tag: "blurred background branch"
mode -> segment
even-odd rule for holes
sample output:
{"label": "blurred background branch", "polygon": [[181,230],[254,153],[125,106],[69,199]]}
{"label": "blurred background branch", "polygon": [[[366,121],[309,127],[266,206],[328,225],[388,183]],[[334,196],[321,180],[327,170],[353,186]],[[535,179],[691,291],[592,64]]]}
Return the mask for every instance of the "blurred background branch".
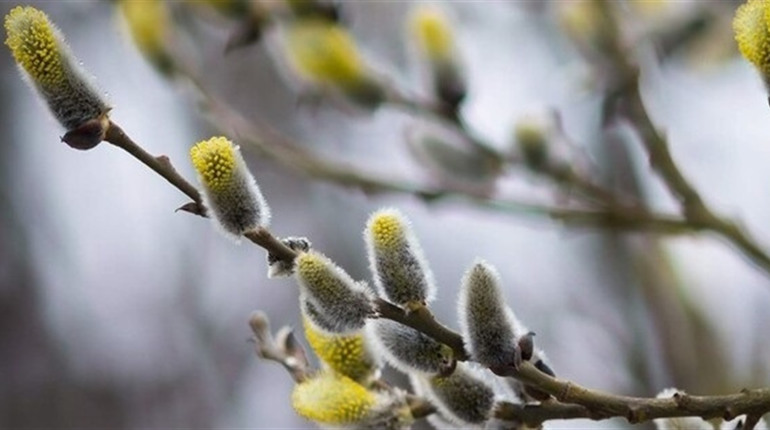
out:
{"label": "blurred background branch", "polygon": [[[442,298],[433,309],[440,321],[453,321],[453,299],[462,268],[477,254],[493,261],[511,282],[505,292],[535,330],[561,377],[616,393],[647,397],[672,384],[691,393],[728,393],[768,383],[766,332],[767,279],[701,233],[714,233],[767,272],[764,220],[770,213],[760,186],[767,157],[766,105],[761,81],[736,57],[730,22],[736,2],[583,2],[448,3],[459,68],[451,73],[414,60],[408,50],[417,36],[404,30],[412,3],[341,4],[321,14],[341,23],[362,49],[362,62],[377,72],[351,94],[295,79],[281,42],[295,15],[279,2],[223,2],[213,7],[204,2],[117,2],[142,5],[138,12],[161,11],[150,20],[160,43],[139,48],[172,83],[159,79],[110,28],[117,12],[114,3],[62,4],[40,3],[68,36],[74,49],[111,95],[112,117],[151,153],[169,156],[147,161],[165,172],[191,178],[185,159],[190,144],[217,131],[240,143],[277,213],[275,232],[305,235],[358,278],[366,273],[357,227],[374,207],[394,204],[410,212],[437,273]],[[8,204],[1,217],[0,305],[8,311],[0,324],[4,355],[0,388],[0,427],[105,425],[111,427],[203,425],[268,427],[301,425],[286,403],[290,387],[271,369],[253,365],[240,332],[245,315],[257,305],[277,314],[281,324],[297,324],[296,292],[280,281],[262,282],[265,271],[250,249],[236,248],[191,220],[174,218],[167,202],[179,197],[102,148],[83,156],[55,146],[59,130],[39,119],[40,111],[10,70],[10,56],[5,54],[2,119],[11,137],[2,157],[0,198]],[[281,243],[265,231],[251,240],[268,247]],[[176,184],[199,207],[200,202],[183,183]],[[531,121],[532,106],[550,112]],[[343,185],[343,191],[314,183],[318,180]],[[210,124],[194,121],[201,110],[209,116]],[[598,34],[608,24],[613,36]]]}

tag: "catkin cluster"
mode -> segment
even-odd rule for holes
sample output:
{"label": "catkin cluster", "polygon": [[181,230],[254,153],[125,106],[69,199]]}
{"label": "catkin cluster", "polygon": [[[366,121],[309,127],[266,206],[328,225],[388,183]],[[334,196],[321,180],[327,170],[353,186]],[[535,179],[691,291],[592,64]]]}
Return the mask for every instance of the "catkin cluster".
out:
{"label": "catkin cluster", "polygon": [[[376,318],[377,301],[386,301],[401,308],[405,313],[418,312],[428,306],[436,291],[435,281],[408,219],[397,210],[389,208],[374,212],[364,226],[364,240],[375,290],[370,289],[365,281],[355,281],[330,259],[307,247],[299,253],[292,271],[300,287],[300,307],[304,320],[306,338],[321,362],[322,371],[307,382],[300,383],[295,389],[294,408],[303,416],[320,424],[360,428],[370,427],[374,416],[384,428],[402,428],[409,421],[398,394],[376,390],[381,360],[409,376],[414,392],[434,405],[437,411],[430,419],[435,425],[478,429],[495,421],[493,413],[496,402],[503,400],[511,402],[542,400],[548,395],[531,391],[519,384],[501,384],[493,373],[504,374],[528,359],[545,373],[552,374],[541,351],[533,346],[531,334],[516,318],[504,301],[500,276],[491,265],[481,260],[475,261],[462,279],[458,315],[464,341],[473,363],[458,362],[453,349],[420,331],[391,320]],[[307,395],[308,390],[332,384],[340,384],[332,401],[328,395]],[[318,402],[315,409],[325,413],[310,413],[309,398]],[[384,404],[399,413],[384,414]],[[343,388],[342,384],[358,384],[355,389]],[[365,411],[359,405],[370,405]]]}

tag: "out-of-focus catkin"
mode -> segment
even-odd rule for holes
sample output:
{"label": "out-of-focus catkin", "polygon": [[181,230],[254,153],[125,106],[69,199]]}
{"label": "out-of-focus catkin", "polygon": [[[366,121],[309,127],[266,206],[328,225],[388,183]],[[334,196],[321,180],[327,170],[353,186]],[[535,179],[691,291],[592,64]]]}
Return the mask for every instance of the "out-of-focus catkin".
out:
{"label": "out-of-focus catkin", "polygon": [[737,9],[733,22],[733,26],[738,47],[742,55],[758,69],[766,84],[770,84],[770,3],[766,0],[749,0]]}

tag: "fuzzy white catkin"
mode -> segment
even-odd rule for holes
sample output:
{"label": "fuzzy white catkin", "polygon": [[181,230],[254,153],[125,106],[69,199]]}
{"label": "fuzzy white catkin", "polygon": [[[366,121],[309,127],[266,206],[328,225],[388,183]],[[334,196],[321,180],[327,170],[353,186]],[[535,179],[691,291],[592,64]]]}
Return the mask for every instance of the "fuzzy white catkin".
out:
{"label": "fuzzy white catkin", "polygon": [[[425,375],[414,373],[408,373],[410,384],[415,395],[424,398],[428,398],[428,382]],[[454,430],[458,428],[458,426],[445,417],[439,409],[437,412],[429,415],[426,419],[433,428],[437,430]],[[474,426],[470,428],[482,428],[479,426]],[[435,404],[432,401],[431,404]]]}
{"label": "fuzzy white catkin", "polygon": [[320,328],[332,333],[347,333],[362,329],[365,325],[367,319],[375,314],[375,310],[372,300],[373,295],[366,284],[356,282],[343,270],[324,255],[314,251],[302,253],[296,258],[295,267],[295,275],[304,296],[313,309],[321,318],[314,318],[310,315],[311,321],[323,320]]}
{"label": "fuzzy white catkin", "polygon": [[488,420],[495,401],[495,393],[491,386],[472,372],[465,363],[459,363],[452,375],[445,377],[434,377],[426,379],[425,390],[427,397],[438,409],[443,417],[463,428],[467,428],[481,424]]}
{"label": "fuzzy white catkin", "polygon": [[367,325],[367,331],[374,347],[385,359],[393,367],[405,373],[420,372],[431,374],[442,373],[450,369],[453,364],[453,352],[451,348],[416,330],[391,320],[379,319],[370,321]]}
{"label": "fuzzy white catkin", "polygon": [[379,210],[370,216],[364,232],[370,266],[375,285],[380,294],[391,302],[408,309],[430,302],[435,296],[435,282],[420,245],[413,233],[409,221],[397,210],[388,208]]}
{"label": "fuzzy white catkin", "polygon": [[503,368],[517,363],[519,352],[517,343],[516,322],[512,312],[505,304],[500,288],[500,277],[495,268],[481,260],[477,260],[464,276],[462,282],[458,310],[462,332],[471,356],[474,360],[486,366]]}

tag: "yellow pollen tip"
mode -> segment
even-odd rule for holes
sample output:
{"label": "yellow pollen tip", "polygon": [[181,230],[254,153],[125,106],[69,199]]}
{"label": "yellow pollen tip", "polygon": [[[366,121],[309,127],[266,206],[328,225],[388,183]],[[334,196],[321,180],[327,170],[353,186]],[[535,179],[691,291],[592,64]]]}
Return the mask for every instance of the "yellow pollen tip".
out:
{"label": "yellow pollen tip", "polygon": [[767,27],[770,22],[770,2],[767,0],[750,0],[737,9],[733,22],[733,27],[737,44],[742,55],[753,64],[766,76],[770,75],[770,32]]}
{"label": "yellow pollen tip", "polygon": [[404,236],[404,228],[402,219],[398,215],[391,213],[383,213],[374,216],[370,224],[369,229],[375,247],[383,249],[390,249],[398,247],[402,243]]}
{"label": "yellow pollen tip", "polygon": [[6,44],[10,49],[15,60],[30,76],[35,83],[45,88],[54,88],[66,84],[67,80],[63,65],[61,48],[55,28],[48,18],[45,13],[32,7],[23,7],[19,6],[14,8],[6,15],[4,25],[7,33]]}
{"label": "yellow pollen tip", "polygon": [[236,168],[236,149],[230,141],[223,137],[214,137],[206,141],[201,141],[191,148],[190,155],[194,166],[201,178],[202,183],[208,188],[214,191],[221,190],[227,188],[230,184]]}
{"label": "yellow pollen tip", "polygon": [[441,11],[431,7],[422,7],[415,11],[412,21],[412,30],[421,47],[428,57],[439,60],[445,60],[451,57],[453,45],[453,39],[452,30],[447,19]]}
{"label": "yellow pollen tip", "polygon": [[324,84],[329,84],[341,86],[356,86],[365,76],[365,67],[360,57],[354,40],[344,29],[336,25],[322,21],[313,19],[300,21],[292,27],[288,35],[288,51],[295,67],[299,73],[309,80]]}
{"label": "yellow pollen tip", "polygon": [[328,424],[349,424],[358,422],[366,418],[376,401],[375,395],[348,377],[330,372],[323,372],[299,384],[294,389],[292,395],[292,406],[298,414],[312,421]]}
{"label": "yellow pollen tip", "polygon": [[127,24],[130,33],[139,49],[147,55],[153,56],[162,55],[164,50],[163,44],[166,37],[166,33],[170,25],[170,18],[164,2],[160,0],[143,1],[129,0],[122,0],[120,4],[122,12]]}
{"label": "yellow pollen tip", "polygon": [[296,269],[297,275],[305,279],[308,283],[315,284],[321,284],[330,278],[329,268],[324,258],[317,254],[311,252],[309,253],[301,253],[296,259]]}
{"label": "yellow pollen tip", "polygon": [[303,320],[306,339],[313,350],[320,359],[336,372],[347,376],[357,381],[364,381],[372,374],[376,366],[366,348],[364,335],[360,333],[349,335],[331,335],[316,329],[306,316]]}

